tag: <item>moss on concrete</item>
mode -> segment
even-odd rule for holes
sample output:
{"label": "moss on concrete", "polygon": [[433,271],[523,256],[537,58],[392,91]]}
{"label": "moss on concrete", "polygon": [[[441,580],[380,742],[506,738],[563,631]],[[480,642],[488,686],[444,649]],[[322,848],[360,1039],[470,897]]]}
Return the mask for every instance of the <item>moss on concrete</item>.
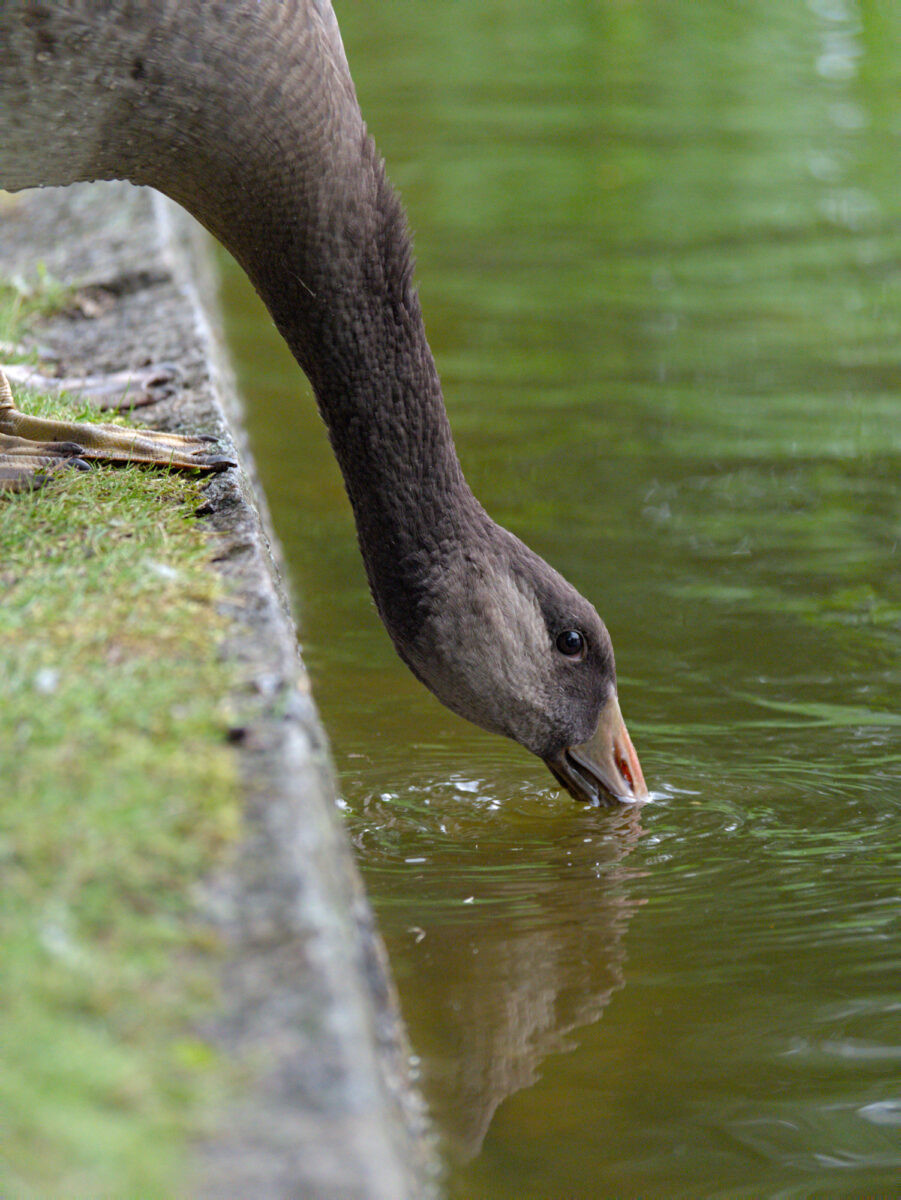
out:
{"label": "moss on concrete", "polygon": [[[42,491],[0,499],[0,1013],[0,1195],[183,1195],[183,1151],[229,1083],[229,1067],[193,1032],[215,1005],[219,949],[198,915],[197,888],[227,859],[240,822],[236,767],[225,735],[231,716],[222,706],[233,680],[217,649],[225,625],[216,608],[222,584],[208,566],[216,547],[192,515],[201,500],[199,481],[137,468],[60,472]],[[57,400],[23,398],[22,408],[45,415],[73,411]]]}

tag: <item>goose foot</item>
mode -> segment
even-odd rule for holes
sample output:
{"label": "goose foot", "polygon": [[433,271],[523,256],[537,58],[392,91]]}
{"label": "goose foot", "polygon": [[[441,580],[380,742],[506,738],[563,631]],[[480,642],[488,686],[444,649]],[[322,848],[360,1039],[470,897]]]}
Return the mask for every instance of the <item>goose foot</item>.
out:
{"label": "goose foot", "polygon": [[81,457],[82,447],[72,442],[42,443],[0,433],[0,492],[15,492],[35,489],[43,485],[52,474],[64,466],[89,471],[89,464]]}
{"label": "goose foot", "polygon": [[178,367],[169,363],[159,363],[140,368],[94,375],[57,377],[46,375],[28,364],[16,364],[5,368],[6,376],[11,383],[54,394],[64,392],[90,401],[94,406],[103,411],[131,410],[155,404],[175,394],[182,373]]}
{"label": "goose foot", "polygon": [[49,475],[65,465],[85,468],[90,460],[112,463],[144,463],[179,469],[219,471],[236,465],[232,459],[211,452],[212,438],[140,429],[134,430],[112,425],[62,421],[29,416],[16,409],[7,376],[0,369],[0,490],[21,491],[41,485]]}

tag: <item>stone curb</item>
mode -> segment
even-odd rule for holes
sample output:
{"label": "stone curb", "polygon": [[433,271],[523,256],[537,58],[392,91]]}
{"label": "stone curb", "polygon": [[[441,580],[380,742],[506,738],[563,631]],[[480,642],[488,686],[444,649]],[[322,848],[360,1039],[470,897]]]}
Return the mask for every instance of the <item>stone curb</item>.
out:
{"label": "stone curb", "polygon": [[66,374],[138,368],[145,361],[174,363],[181,375],[176,395],[147,410],[146,423],[213,434],[237,454],[241,468],[213,478],[202,513],[220,542],[215,563],[228,584],[227,614],[233,630],[225,651],[242,676],[241,710],[253,715],[236,734],[245,799],[244,832],[234,868],[204,888],[203,902],[228,946],[224,983],[225,1009],[206,1032],[239,1064],[244,1083],[240,1097],[198,1151],[190,1193],[205,1199],[298,1197],[327,1200],[419,1200],[434,1193],[436,1176],[423,1105],[409,1078],[407,1045],[385,956],[335,805],[335,776],[299,653],[276,546],[246,444],[234,380],[218,330],[216,278],[205,234],[179,209],[155,194],[122,183],[20,193],[0,209],[0,271],[30,276],[40,260],[52,277],[102,298],[89,318],[68,312],[42,324],[36,340]]}

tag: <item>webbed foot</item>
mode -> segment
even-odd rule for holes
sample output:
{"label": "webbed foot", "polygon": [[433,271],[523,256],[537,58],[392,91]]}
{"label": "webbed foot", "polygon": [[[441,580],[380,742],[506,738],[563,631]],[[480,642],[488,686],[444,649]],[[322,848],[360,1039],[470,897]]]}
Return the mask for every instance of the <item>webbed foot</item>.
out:
{"label": "webbed foot", "polygon": [[55,420],[30,416],[16,409],[10,386],[5,374],[0,369],[0,490],[20,490],[38,485],[51,472],[68,463],[82,466],[89,460],[117,463],[146,463],[180,469],[219,471],[236,465],[232,459],[211,452],[210,445],[216,440],[205,436],[182,435],[147,429],[127,429],[120,426]]}
{"label": "webbed foot", "polygon": [[5,368],[7,379],[12,383],[42,392],[57,393],[63,392],[88,401],[102,411],[126,411],[155,404],[169,397],[177,390],[181,372],[175,364],[162,362],[140,368],[92,375],[58,377],[44,374],[35,367],[27,364],[15,364]]}

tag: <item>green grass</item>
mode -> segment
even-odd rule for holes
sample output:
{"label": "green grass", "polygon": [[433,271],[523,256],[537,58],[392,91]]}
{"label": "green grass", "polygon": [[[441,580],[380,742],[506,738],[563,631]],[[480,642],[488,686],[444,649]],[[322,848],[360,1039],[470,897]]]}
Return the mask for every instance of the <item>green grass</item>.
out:
{"label": "green grass", "polygon": [[[228,858],[240,818],[234,762],[224,736],[230,715],[223,706],[233,680],[217,649],[225,626],[217,610],[220,585],[209,564],[216,547],[191,514],[201,499],[200,484],[188,477],[136,468],[59,472],[43,490],[0,498],[0,1105],[0,1196],[184,1195],[184,1149],[230,1081],[228,1067],[191,1031],[215,1002],[219,946],[197,916],[197,885]],[[60,401],[23,399],[21,408],[47,416],[73,411]]]}
{"label": "green grass", "polygon": [[23,330],[33,321],[61,310],[72,300],[73,291],[54,278],[41,263],[37,265],[35,280],[28,282],[20,278],[8,280],[0,279],[0,353],[5,361],[19,360],[23,357],[16,344]]}

